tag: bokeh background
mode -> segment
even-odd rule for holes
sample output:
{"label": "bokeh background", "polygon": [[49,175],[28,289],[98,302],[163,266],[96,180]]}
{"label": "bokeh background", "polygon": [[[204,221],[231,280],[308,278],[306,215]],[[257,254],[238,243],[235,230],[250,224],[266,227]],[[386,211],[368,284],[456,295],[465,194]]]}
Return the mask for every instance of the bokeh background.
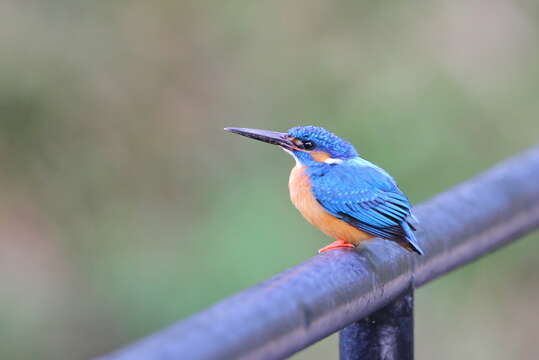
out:
{"label": "bokeh background", "polygon": [[[222,132],[225,125],[285,130],[291,126],[312,124],[327,127],[354,143],[364,156],[389,170],[416,204],[539,142],[539,3],[531,0],[470,0],[376,2],[335,0],[264,1],[123,1],[5,0],[0,2],[0,326],[2,359],[84,359],[107,352],[202,309],[223,298],[313,256],[329,240],[305,222],[288,201],[287,178],[294,161],[278,149]],[[500,359],[537,357],[539,282],[538,237],[537,233],[417,291],[417,354],[419,359]],[[294,356],[294,359],[337,359],[335,335]]]}

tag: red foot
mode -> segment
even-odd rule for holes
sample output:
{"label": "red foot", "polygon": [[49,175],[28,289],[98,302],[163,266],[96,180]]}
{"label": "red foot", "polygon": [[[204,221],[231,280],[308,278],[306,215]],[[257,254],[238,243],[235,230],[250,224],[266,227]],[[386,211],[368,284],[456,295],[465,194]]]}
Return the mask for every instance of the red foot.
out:
{"label": "red foot", "polygon": [[353,244],[346,242],[342,240],[338,240],[318,250],[319,255],[320,254],[331,250],[338,249],[352,249],[356,247]]}

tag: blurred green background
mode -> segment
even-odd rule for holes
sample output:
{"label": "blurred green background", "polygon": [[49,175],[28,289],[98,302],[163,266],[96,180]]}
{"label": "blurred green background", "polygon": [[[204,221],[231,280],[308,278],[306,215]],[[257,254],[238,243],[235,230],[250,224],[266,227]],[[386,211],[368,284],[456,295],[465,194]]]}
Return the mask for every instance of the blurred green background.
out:
{"label": "blurred green background", "polygon": [[[0,359],[83,359],[105,353],[169,324],[310,257],[330,240],[306,223],[288,201],[287,178],[294,161],[280,150],[222,132],[224,126],[265,128],[282,131],[297,125],[322,125],[353,142],[364,156],[389,170],[416,204],[539,141],[539,4],[535,1],[499,0],[388,2],[302,0],[298,1],[127,1],[5,0],[0,3],[0,286]],[[537,357],[539,238],[536,234],[417,291],[416,350],[419,359],[500,359]],[[337,359],[335,335],[296,355],[294,359]]]}

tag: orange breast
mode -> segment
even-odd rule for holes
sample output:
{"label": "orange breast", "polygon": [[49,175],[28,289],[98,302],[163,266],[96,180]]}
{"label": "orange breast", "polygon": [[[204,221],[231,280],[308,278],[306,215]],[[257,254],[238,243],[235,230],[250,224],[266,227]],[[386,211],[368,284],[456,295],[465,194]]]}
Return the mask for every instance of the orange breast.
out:
{"label": "orange breast", "polygon": [[301,166],[297,166],[291,171],[289,182],[289,186],[291,201],[305,218],[312,224],[317,227],[325,234],[336,239],[345,241],[356,245],[362,241],[373,238],[372,235],[357,229],[327,212],[318,202],[312,194],[310,181],[308,176],[305,172],[305,167]]}

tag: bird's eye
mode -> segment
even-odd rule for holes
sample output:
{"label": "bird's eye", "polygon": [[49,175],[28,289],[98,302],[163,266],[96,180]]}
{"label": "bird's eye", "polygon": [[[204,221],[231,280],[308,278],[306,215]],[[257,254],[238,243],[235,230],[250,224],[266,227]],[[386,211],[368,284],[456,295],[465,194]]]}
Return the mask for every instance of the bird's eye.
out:
{"label": "bird's eye", "polygon": [[308,141],[304,141],[303,144],[304,149],[309,150],[315,149],[316,145],[313,141],[307,140]]}

